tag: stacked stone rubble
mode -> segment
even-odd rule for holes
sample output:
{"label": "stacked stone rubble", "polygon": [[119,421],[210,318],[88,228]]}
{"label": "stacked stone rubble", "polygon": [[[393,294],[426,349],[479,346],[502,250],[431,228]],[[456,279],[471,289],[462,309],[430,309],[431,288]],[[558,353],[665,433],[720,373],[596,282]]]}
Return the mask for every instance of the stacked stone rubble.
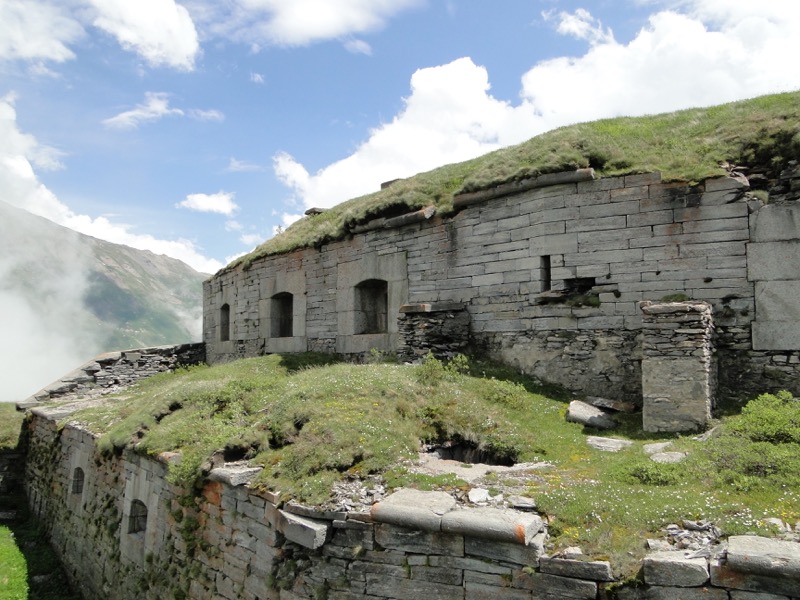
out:
{"label": "stacked stone rubble", "polygon": [[446,360],[464,352],[469,344],[469,314],[462,303],[422,303],[401,306],[398,321],[398,328],[400,336],[400,343],[397,352],[402,361],[418,361],[430,352],[438,359]]}
{"label": "stacked stone rubble", "polygon": [[703,429],[710,419],[716,383],[716,365],[714,360],[712,307],[707,303],[687,301],[666,303],[643,302],[641,306],[643,317],[642,360],[643,428],[647,431],[682,431]]}

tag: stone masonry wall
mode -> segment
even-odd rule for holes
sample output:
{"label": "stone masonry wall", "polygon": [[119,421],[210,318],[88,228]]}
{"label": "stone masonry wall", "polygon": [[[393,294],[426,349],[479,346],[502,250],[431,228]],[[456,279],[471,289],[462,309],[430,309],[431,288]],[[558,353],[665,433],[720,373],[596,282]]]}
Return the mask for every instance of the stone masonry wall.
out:
{"label": "stone masonry wall", "polygon": [[[684,598],[789,600],[800,596],[800,544],[746,536],[735,537],[710,557],[687,558],[682,551],[653,553],[644,559],[640,585],[618,587],[608,561],[551,557],[544,554],[546,531],[541,518],[532,512],[460,507],[448,493],[400,490],[374,506],[369,513],[323,512],[281,501],[280,495],[252,490],[246,483],[257,471],[239,463],[214,468],[201,490],[184,490],[170,483],[165,475],[174,456],[142,457],[131,452],[100,454],[94,437],[75,424],[58,425],[65,412],[43,406],[33,409],[27,424],[26,484],[29,500],[73,582],[87,600],[169,599],[286,600],[417,600],[424,598],[467,600],[564,600],[608,598],[611,591],[622,600]],[[146,515],[131,519],[137,502],[146,507]]]}
{"label": "stone masonry wall", "polygon": [[684,302],[664,303],[642,302],[644,318],[642,377],[643,407],[643,430],[652,432],[659,431],[681,432],[704,429],[711,418],[716,389],[716,367],[713,354],[713,322],[710,304],[703,302]]}
{"label": "stone masonry wall", "polygon": [[[398,351],[397,320],[402,304],[463,303],[470,317],[470,344],[522,370],[586,394],[641,401],[640,378],[642,316],[638,302],[673,297],[709,302],[717,329],[717,351],[749,373],[751,362],[760,385],[776,386],[779,381],[797,389],[799,350],[776,342],[769,332],[785,331],[775,323],[789,323],[796,316],[793,307],[781,315],[779,308],[800,279],[792,260],[769,261],[771,247],[790,260],[800,241],[800,213],[795,203],[763,206],[746,194],[747,188],[741,177],[720,177],[695,185],[661,181],[658,172],[598,180],[588,170],[547,176],[527,183],[456,197],[457,213],[445,217],[423,211],[413,219],[382,219],[383,226],[354,228],[351,238],[256,261],[249,267],[222,272],[204,284],[204,334],[210,363],[280,350],[281,339],[270,337],[265,311],[271,294],[286,291],[305,297],[303,314],[295,310],[296,335],[291,338],[293,349],[359,354],[371,349]],[[389,281],[389,329],[385,334],[357,335],[348,321],[348,291],[360,281],[375,278]],[[223,303],[231,307],[231,341],[219,341],[219,313]],[[751,326],[762,319],[763,345],[753,354]],[[742,389],[733,380],[719,381],[722,394]],[[760,222],[759,247],[748,251],[756,221]],[[752,269],[752,261],[766,263],[770,269]],[[757,311],[756,287],[765,289]],[[784,279],[773,286],[771,273]]]}

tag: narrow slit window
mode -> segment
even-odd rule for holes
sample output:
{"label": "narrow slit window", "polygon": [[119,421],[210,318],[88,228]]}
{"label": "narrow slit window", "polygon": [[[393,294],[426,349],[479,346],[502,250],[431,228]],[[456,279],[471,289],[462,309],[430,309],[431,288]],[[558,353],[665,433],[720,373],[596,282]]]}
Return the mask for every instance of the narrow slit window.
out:
{"label": "narrow slit window", "polygon": [[220,325],[219,323],[220,331],[220,341],[230,341],[230,306],[227,304],[223,304],[220,308]]}
{"label": "narrow slit window", "polygon": [[144,503],[138,500],[133,500],[131,504],[130,513],[128,523],[128,533],[137,533],[145,531],[147,526],[147,517],[148,513],[147,508]]}
{"label": "narrow slit window", "polygon": [[272,297],[271,302],[271,337],[293,337],[293,296],[291,293],[283,292]]}
{"label": "narrow slit window", "polygon": [[540,256],[541,284],[541,292],[546,292],[552,290],[551,267],[551,255]]}
{"label": "narrow slit window", "polygon": [[82,494],[84,486],[85,474],[82,468],[78,468],[80,467],[74,469],[72,480],[72,494]]}
{"label": "narrow slit window", "polygon": [[386,333],[388,328],[388,283],[383,280],[371,279],[359,283],[355,289],[355,334],[363,334]]}

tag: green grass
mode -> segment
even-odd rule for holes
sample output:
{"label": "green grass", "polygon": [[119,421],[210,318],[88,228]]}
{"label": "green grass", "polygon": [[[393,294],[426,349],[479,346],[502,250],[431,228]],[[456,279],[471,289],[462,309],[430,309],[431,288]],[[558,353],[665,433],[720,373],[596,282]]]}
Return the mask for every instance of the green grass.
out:
{"label": "green grass", "polygon": [[5,526],[0,525],[0,600],[28,600],[27,566],[24,556],[17,546],[13,532]]}
{"label": "green grass", "polygon": [[[747,532],[775,534],[763,519],[777,516],[792,525],[800,518],[800,444],[796,438],[800,424],[800,402],[788,394],[764,395],[751,402],[741,415],[724,418],[718,436],[708,443],[681,436],[645,434],[639,428],[639,414],[626,418],[612,435],[633,440],[632,447],[617,453],[605,453],[587,446],[586,435],[605,435],[565,421],[567,397],[496,364],[460,360],[446,366],[432,359],[416,366],[389,364],[331,364],[331,358],[317,355],[285,356],[274,355],[153,377],[103,406],[72,416],[103,435],[98,443],[105,452],[132,445],[145,454],[180,451],[184,459],[171,469],[170,478],[188,487],[202,481],[213,454],[223,452],[230,458],[245,457],[264,468],[256,484],[308,503],[324,505],[334,480],[378,474],[389,487],[414,486],[423,489],[466,488],[466,484],[452,476],[413,475],[403,461],[414,458],[421,441],[462,440],[518,462],[548,461],[554,466],[537,472],[524,490],[548,517],[554,549],[577,544],[593,556],[607,556],[624,573],[644,554],[644,538],[656,536],[662,526],[685,519],[710,519],[727,535]],[[672,440],[672,450],[688,452],[689,458],[678,466],[652,463],[641,448],[648,442]],[[490,484],[501,489],[508,482],[498,473]]]}
{"label": "green grass", "polygon": [[761,169],[772,178],[792,159],[800,159],[800,91],[766,96],[709,108],[693,109],[645,117],[608,119],[561,128],[537,136],[519,145],[508,147],[466,162],[448,165],[402,180],[383,190],[344,202],[319,215],[302,219],[280,234],[266,241],[251,253],[235,260],[225,268],[248,267],[256,259],[343,238],[352,226],[380,215],[393,215],[432,205],[443,215],[452,214],[454,194],[487,189],[502,183],[533,177],[541,174],[592,167],[600,178],[632,173],[660,171],[664,180],[697,181],[726,173],[719,163],[725,162]]}
{"label": "green grass", "polygon": [[16,405],[13,403],[0,403],[0,450],[7,449],[12,450],[16,448],[21,426],[24,418],[24,413],[16,411]]}

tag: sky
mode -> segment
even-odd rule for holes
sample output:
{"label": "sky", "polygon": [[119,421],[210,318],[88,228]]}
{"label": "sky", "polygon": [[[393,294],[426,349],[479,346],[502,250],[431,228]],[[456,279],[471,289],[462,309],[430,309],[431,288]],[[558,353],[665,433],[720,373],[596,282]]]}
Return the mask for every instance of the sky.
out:
{"label": "sky", "polygon": [[796,0],[495,0],[0,0],[0,199],[88,235],[179,258],[201,272],[212,273],[293,222],[309,207],[325,207],[379,189],[382,182],[484,154],[562,125],[608,117],[662,112],[800,89],[797,39],[800,32],[800,3]]}

